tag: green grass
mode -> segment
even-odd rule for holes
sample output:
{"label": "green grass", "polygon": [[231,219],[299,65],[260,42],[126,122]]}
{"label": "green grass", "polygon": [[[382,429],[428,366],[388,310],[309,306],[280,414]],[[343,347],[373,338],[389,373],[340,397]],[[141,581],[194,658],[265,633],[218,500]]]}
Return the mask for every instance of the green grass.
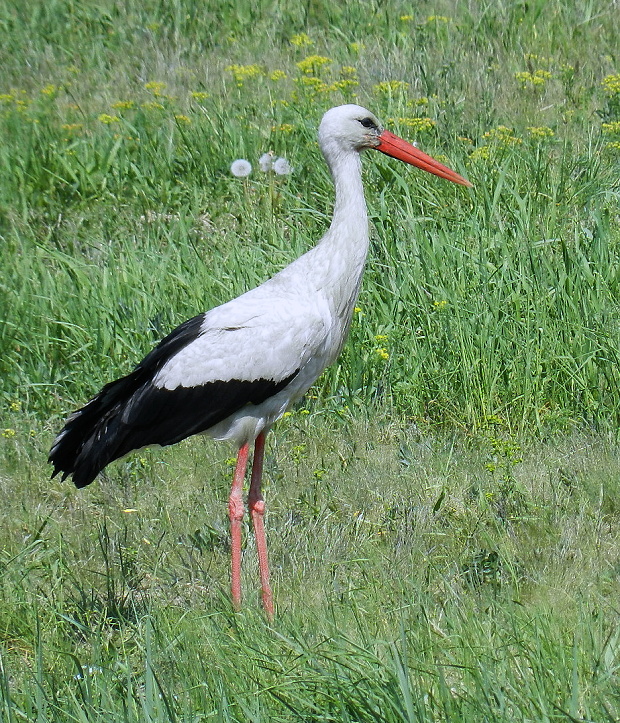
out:
{"label": "green grass", "polygon": [[[0,411],[0,482],[4,500],[0,538],[0,704],[6,721],[563,721],[614,721],[620,717],[618,486],[620,262],[620,22],[613,2],[363,3],[84,1],[0,4]],[[314,244],[329,223],[333,190],[314,138],[322,112],[334,104],[353,101],[368,106],[393,129],[469,177],[473,189],[458,188],[374,153],[363,159],[372,227],[372,249],[351,337],[339,361],[319,379],[302,407],[281,422],[269,441],[267,465],[268,528],[278,612],[271,627],[260,614],[252,539],[244,559],[246,605],[237,615],[229,607],[226,503],[232,450],[198,438],[168,450],[144,451],[112,466],[96,484],[81,493],[47,475],[46,452],[65,415],[135,363],[174,325],[261,282]],[[287,158],[295,172],[283,177],[258,172],[257,158],[268,149]],[[229,163],[243,156],[256,168],[246,181],[231,177]]]}

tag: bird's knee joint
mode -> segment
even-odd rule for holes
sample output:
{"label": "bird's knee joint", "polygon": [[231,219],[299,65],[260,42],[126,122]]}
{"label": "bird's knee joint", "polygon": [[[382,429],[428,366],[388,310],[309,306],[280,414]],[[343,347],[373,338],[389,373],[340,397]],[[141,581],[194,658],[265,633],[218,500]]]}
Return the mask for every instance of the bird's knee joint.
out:
{"label": "bird's knee joint", "polygon": [[261,499],[250,501],[249,500],[248,505],[251,511],[263,517],[265,513],[265,503],[263,499]]}
{"label": "bird's knee joint", "polygon": [[244,514],[244,510],[243,501],[241,497],[230,497],[228,503],[229,517],[231,521],[242,521]]}

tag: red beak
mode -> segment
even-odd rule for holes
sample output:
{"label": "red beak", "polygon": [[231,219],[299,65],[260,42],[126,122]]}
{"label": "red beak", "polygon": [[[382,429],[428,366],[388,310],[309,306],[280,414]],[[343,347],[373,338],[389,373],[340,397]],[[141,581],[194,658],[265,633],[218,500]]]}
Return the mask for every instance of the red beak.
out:
{"label": "red beak", "polygon": [[438,176],[464,186],[470,187],[473,185],[470,182],[446,166],[440,163],[411,144],[385,129],[379,136],[380,144],[375,148],[387,155],[395,158]]}

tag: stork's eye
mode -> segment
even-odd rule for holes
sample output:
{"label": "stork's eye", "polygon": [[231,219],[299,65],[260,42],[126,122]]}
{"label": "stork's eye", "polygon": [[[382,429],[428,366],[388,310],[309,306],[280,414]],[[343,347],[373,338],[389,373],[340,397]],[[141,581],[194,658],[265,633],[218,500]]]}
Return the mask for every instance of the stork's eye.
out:
{"label": "stork's eye", "polygon": [[370,128],[374,129],[378,128],[375,122],[370,118],[359,119],[360,124],[364,127],[370,129]]}

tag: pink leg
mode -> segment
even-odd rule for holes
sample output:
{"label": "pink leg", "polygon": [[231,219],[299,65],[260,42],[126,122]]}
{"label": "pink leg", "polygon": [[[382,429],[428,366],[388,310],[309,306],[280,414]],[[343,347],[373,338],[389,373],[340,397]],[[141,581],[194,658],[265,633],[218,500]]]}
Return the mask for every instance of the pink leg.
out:
{"label": "pink leg", "polygon": [[244,511],[242,492],[249,452],[249,445],[245,444],[239,450],[228,505],[231,530],[231,595],[234,608],[238,610],[241,605],[241,528]]}
{"label": "pink leg", "polygon": [[250,487],[248,499],[248,506],[250,510],[255,534],[259,565],[263,604],[269,620],[273,620],[274,608],[272,593],[269,581],[269,571],[266,540],[264,526],[265,503],[261,493],[261,485],[264,453],[265,433],[260,433],[255,441],[254,455]]}

